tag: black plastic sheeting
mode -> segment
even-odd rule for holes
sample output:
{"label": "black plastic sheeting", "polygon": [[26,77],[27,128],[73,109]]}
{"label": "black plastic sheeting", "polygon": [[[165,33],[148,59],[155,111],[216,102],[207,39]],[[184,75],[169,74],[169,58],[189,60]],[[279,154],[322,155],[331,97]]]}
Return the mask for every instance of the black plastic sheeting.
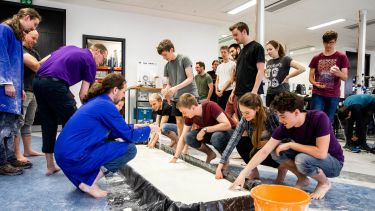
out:
{"label": "black plastic sheeting", "polygon": [[[152,211],[157,210],[205,210],[211,211],[222,210],[254,210],[253,201],[250,195],[245,196],[226,199],[216,201],[195,203],[193,204],[184,204],[180,202],[173,201],[130,167],[126,165],[120,171],[124,178],[121,178],[117,185],[112,185],[112,192],[118,192],[109,196],[111,198],[109,203],[112,209],[119,209],[123,210],[125,208],[133,210],[148,210]],[[212,173],[215,173],[216,166],[208,164],[200,160],[188,155],[184,155],[180,158],[191,164],[204,169]],[[245,187],[249,189],[261,183],[254,181],[246,181]],[[159,145],[158,147],[165,152],[173,154],[174,150],[164,145]],[[233,182],[236,176],[229,172],[224,172],[224,177]],[[195,193],[186,193],[190,195]]]}

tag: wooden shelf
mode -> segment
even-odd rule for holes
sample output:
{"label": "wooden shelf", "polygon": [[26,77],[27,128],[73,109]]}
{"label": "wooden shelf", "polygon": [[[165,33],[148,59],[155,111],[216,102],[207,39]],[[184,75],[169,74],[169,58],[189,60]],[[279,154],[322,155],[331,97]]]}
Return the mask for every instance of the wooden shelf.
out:
{"label": "wooden shelf", "polygon": [[145,86],[131,86],[133,87],[128,87],[128,91],[130,89],[132,89],[140,91],[161,91],[162,88],[147,87]]}
{"label": "wooden shelf", "polygon": [[[97,70],[100,71],[107,71],[111,69],[111,67],[107,66],[97,66]],[[121,71],[124,70],[120,67],[113,67],[113,70],[116,71]]]}

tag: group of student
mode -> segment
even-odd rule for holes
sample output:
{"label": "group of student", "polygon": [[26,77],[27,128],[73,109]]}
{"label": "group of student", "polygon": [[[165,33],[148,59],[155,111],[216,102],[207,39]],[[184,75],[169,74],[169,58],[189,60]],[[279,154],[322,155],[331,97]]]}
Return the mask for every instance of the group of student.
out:
{"label": "group of student", "polygon": [[[169,39],[161,41],[157,47],[157,51],[167,62],[164,69],[164,75],[167,79],[161,93],[166,102],[160,96],[154,95],[149,99],[153,109],[159,112],[160,122],[164,123],[160,129],[158,125],[127,124],[116,106],[124,97],[127,85],[123,76],[113,73],[107,75],[100,84],[88,88],[95,81],[96,66],[104,62],[109,52],[103,44],[96,44],[87,49],[83,49],[73,46],[63,46],[41,61],[32,84],[41,115],[43,147],[47,163],[47,175],[51,175],[61,170],[54,164],[54,159],[67,177],[76,187],[94,197],[103,197],[108,194],[97,185],[100,178],[117,170],[136,156],[135,144],[149,139],[150,134],[155,134],[150,138],[149,147],[155,146],[159,131],[171,138],[171,146],[177,148],[170,162],[175,163],[181,154],[187,153],[188,145],[207,154],[207,164],[217,156],[207,144],[211,144],[222,156],[216,172],[216,179],[223,178],[222,171],[228,167],[228,159],[235,147],[247,165],[241,172],[232,186],[243,187],[245,178],[253,179],[259,177],[257,165],[262,164],[278,168],[276,183],[282,183],[288,169],[297,176],[296,186],[301,187],[309,184],[309,176],[317,181],[317,185],[311,197],[315,199],[322,199],[331,186],[328,177],[339,176],[344,161],[343,152],[333,133],[331,125],[331,112],[337,97],[337,83],[346,78],[348,63],[342,55],[333,49],[337,38],[337,33],[330,31],[323,35],[324,52],[314,57],[310,65],[310,80],[313,85],[313,105],[319,105],[321,109],[308,111],[304,110],[304,102],[302,98],[288,91],[288,79],[304,71],[303,67],[283,53],[282,46],[276,42],[270,42],[266,45],[268,54],[273,58],[265,65],[265,52],[263,46],[250,38],[248,26],[242,21],[230,27],[234,40],[243,46],[235,61],[224,67],[218,66],[218,77],[215,83],[215,92],[218,98],[228,95],[228,100],[215,102],[208,100],[201,101],[192,70],[193,64],[187,56],[176,54],[174,44]],[[21,10],[11,21],[0,24],[1,41],[11,48],[1,45],[1,51],[9,55],[8,63],[1,63],[0,91],[0,139],[0,170],[2,174],[11,175],[18,169],[13,149],[13,139],[19,129],[18,120],[22,114],[23,54],[21,43],[24,31],[35,29],[41,18],[35,10],[27,8]],[[261,84],[266,71],[269,76],[271,87],[267,93],[267,103],[272,108],[272,112],[264,106],[259,94],[263,93]],[[77,110],[74,99],[68,88],[82,80],[79,96],[84,104]],[[238,49],[221,48],[224,64],[230,61],[224,55]],[[56,141],[58,119],[62,120],[64,126]],[[163,115],[169,110],[168,119]],[[289,72],[290,67],[297,69]],[[221,72],[228,73],[224,77]],[[19,28],[20,36],[16,33]]]}
{"label": "group of student", "polygon": [[[168,79],[166,85],[161,92],[165,100],[158,94],[151,95],[150,102],[152,106],[155,100],[160,105],[152,108],[159,112],[157,120],[163,119],[162,112],[167,116],[176,118],[176,125],[173,130],[167,130],[167,135],[173,134],[171,146],[175,146],[176,140],[178,138],[175,154],[170,162],[175,163],[181,154],[187,153],[187,145],[206,154],[206,162],[210,163],[217,155],[207,144],[211,145],[222,155],[217,169],[215,178],[219,179],[223,178],[222,171],[228,168],[229,157],[235,147],[247,165],[233,184],[233,188],[237,186],[243,187],[245,178],[252,179],[260,177],[256,166],[260,164],[278,168],[278,172],[275,183],[282,183],[288,170],[297,175],[296,187],[300,188],[309,184],[309,176],[317,181],[317,185],[311,196],[314,200],[323,198],[331,186],[328,177],[335,177],[339,175],[344,161],[343,151],[334,134],[331,125],[338,101],[340,80],[345,80],[347,76],[348,61],[345,55],[335,50],[337,33],[333,31],[326,32],[323,36],[325,51],[315,56],[310,63],[310,73],[309,78],[314,87],[313,92],[313,110],[306,111],[303,98],[289,92],[288,80],[293,77],[305,71],[304,67],[285,54],[283,46],[276,41],[272,40],[266,44],[267,52],[272,59],[265,64],[264,49],[260,44],[250,39],[248,27],[245,23],[240,22],[229,28],[238,44],[243,44],[243,48],[234,61],[229,62],[229,48],[225,46],[220,48],[223,62],[216,67],[216,78],[211,78],[204,71],[204,65],[201,61],[196,63],[197,76],[193,77],[192,63],[188,57],[180,54],[175,54],[175,47],[170,40],[162,40],[157,48],[158,52],[167,62],[164,71],[164,76]],[[266,108],[259,96],[263,92],[261,82],[265,74],[269,82],[269,88],[266,95]],[[169,118],[165,117],[163,121],[156,122],[163,129]],[[224,91],[228,93],[224,105],[220,100]],[[216,93],[216,103],[212,98],[212,93]],[[169,129],[173,123],[167,123]],[[217,66],[214,60],[213,67]],[[290,71],[291,66],[294,70]]]}

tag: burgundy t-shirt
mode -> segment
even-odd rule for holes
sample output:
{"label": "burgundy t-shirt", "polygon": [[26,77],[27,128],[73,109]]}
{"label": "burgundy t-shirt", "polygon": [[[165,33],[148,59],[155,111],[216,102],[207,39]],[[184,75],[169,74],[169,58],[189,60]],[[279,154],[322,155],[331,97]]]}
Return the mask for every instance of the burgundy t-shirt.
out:
{"label": "burgundy t-shirt", "polygon": [[282,140],[288,138],[293,140],[297,143],[305,145],[316,146],[316,138],[324,136],[330,134],[330,140],[328,152],[331,156],[335,157],[338,161],[344,162],[344,157],[342,149],[335,136],[332,129],[329,118],[327,116],[324,112],[316,110],[309,110],[305,112],[307,112],[305,121],[302,126],[298,127],[299,128],[295,127],[288,129],[282,124],[277,128],[273,131],[272,137],[277,140]]}
{"label": "burgundy t-shirt", "polygon": [[314,86],[312,92],[314,94],[329,97],[340,97],[340,87],[341,83],[340,78],[336,76],[330,72],[330,68],[335,65],[339,67],[340,71],[343,68],[349,68],[350,66],[349,61],[346,55],[337,51],[333,55],[329,56],[326,56],[322,53],[314,56],[309,65],[309,67],[315,69],[315,81],[323,83],[326,87],[323,89],[318,88]]}
{"label": "burgundy t-shirt", "polygon": [[202,104],[202,116],[195,116],[192,118],[185,118],[185,125],[190,126],[192,126],[194,122],[197,125],[201,128],[211,126],[218,124],[217,117],[222,113],[224,113],[230,122],[232,128],[235,128],[235,125],[233,121],[229,118],[218,104],[212,101],[204,101]]}

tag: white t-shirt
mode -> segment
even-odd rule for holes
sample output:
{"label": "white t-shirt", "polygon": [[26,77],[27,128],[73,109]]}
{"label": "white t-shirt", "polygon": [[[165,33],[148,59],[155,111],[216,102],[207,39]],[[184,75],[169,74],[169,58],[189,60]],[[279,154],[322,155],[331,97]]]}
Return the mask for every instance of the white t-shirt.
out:
{"label": "white t-shirt", "polygon": [[[229,60],[229,61],[225,63],[225,62],[222,63],[217,67],[216,74],[218,76],[219,80],[218,89],[221,90],[222,90],[226,82],[231,79],[232,73],[232,71],[234,71],[236,63],[233,61]],[[234,84],[232,83],[225,91],[231,90],[234,88]]]}

